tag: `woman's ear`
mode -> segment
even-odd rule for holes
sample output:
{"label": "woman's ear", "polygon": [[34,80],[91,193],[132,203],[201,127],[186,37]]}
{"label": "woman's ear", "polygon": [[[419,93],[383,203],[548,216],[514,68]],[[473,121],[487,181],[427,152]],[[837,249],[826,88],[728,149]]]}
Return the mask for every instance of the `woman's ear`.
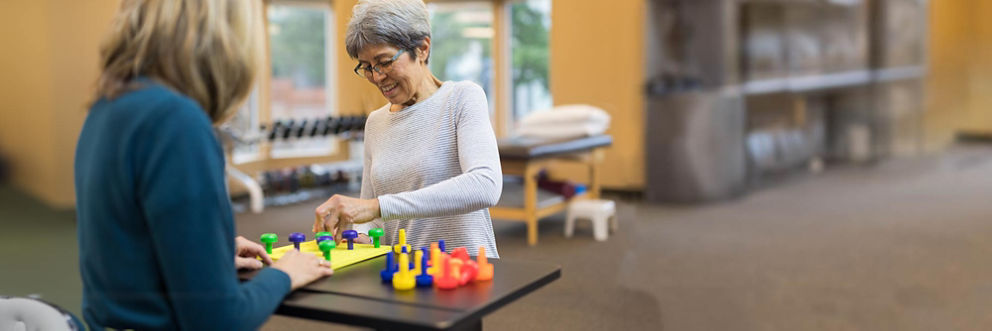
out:
{"label": "woman's ear", "polygon": [[417,47],[418,54],[418,58],[422,58],[424,64],[428,63],[430,54],[431,42],[430,37],[425,37],[420,46]]}

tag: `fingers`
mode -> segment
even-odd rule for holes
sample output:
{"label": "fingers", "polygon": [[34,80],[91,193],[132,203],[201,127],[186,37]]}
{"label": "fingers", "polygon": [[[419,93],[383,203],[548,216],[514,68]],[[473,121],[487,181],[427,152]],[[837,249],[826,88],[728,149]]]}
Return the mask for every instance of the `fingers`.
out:
{"label": "fingers", "polygon": [[292,252],[294,256],[293,258],[300,259],[302,264],[307,267],[310,276],[306,277],[304,283],[309,283],[319,278],[333,274],[333,270],[331,267],[331,263],[315,255],[302,253],[294,250]]}
{"label": "fingers", "polygon": [[[252,241],[248,240],[241,236],[235,237],[236,249],[236,257],[241,258],[247,258],[243,261],[253,261],[251,262],[242,262],[251,264],[243,266],[235,265],[239,268],[251,268],[255,269],[261,267],[262,263],[270,265],[273,263],[272,259],[266,252],[263,246]],[[257,260],[256,257],[261,258],[261,262]],[[236,259],[235,263],[238,263],[239,259]],[[255,265],[259,265],[256,268]]]}
{"label": "fingers", "polygon": [[337,211],[332,211],[328,216],[324,223],[325,227],[325,231],[331,232],[335,239],[339,237],[338,229],[340,228],[339,224],[339,216]]}
{"label": "fingers", "polygon": [[237,255],[240,257],[252,258],[253,259],[257,257],[261,258],[263,263],[271,265],[273,262],[270,257],[266,252],[263,246],[257,243],[249,241],[243,238],[239,237],[238,244]]}
{"label": "fingers", "polygon": [[245,250],[245,246],[249,243],[251,243],[252,242],[246,239],[242,236],[237,236],[235,239],[235,251],[237,255],[239,255]]}
{"label": "fingers", "polygon": [[332,275],[333,271],[330,267],[330,263],[312,254],[301,253],[295,250],[289,250],[273,267],[286,273],[290,278],[291,284],[291,288],[295,290],[320,278],[327,276]]}
{"label": "fingers", "polygon": [[317,230],[321,225],[322,227],[321,221],[321,217],[315,210],[315,220],[312,228],[312,232],[314,233],[321,232]]}
{"label": "fingers", "polygon": [[318,278],[331,275],[333,274],[333,269],[331,268],[331,264],[330,262],[325,260],[318,257],[314,257],[319,261],[319,268],[317,268],[318,273],[316,278]]}
{"label": "fingers", "polygon": [[257,260],[253,258],[246,257],[242,257],[238,256],[239,257],[235,257],[235,263],[236,269],[259,269],[263,267],[262,261]]}
{"label": "fingers", "polygon": [[266,253],[265,249],[260,246],[259,246],[257,251],[253,252],[254,255],[262,259],[261,263],[262,262],[268,265],[274,264],[273,263],[273,261],[270,256]]}
{"label": "fingers", "polygon": [[322,204],[320,208],[319,206],[315,211],[315,219],[313,229],[313,233],[324,231],[325,225],[325,219],[328,213]]}
{"label": "fingers", "polygon": [[339,226],[335,228],[333,233],[333,237],[336,242],[341,242],[343,241],[341,227]]}
{"label": "fingers", "polygon": [[333,196],[320,205],[315,209],[315,221],[313,229],[313,232],[329,231],[325,230],[326,226],[325,221],[328,215],[333,213],[335,208],[336,200],[334,196]]}

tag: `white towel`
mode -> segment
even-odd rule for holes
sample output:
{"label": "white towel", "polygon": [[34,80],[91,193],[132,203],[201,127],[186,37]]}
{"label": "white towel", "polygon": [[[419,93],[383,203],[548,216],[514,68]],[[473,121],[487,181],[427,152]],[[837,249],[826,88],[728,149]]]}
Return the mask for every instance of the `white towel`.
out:
{"label": "white towel", "polygon": [[548,139],[564,139],[588,136],[604,133],[609,128],[610,117],[606,112],[599,108],[593,106],[580,104],[558,106],[549,110],[539,111],[528,115],[521,120],[517,129],[517,134],[523,136]]}

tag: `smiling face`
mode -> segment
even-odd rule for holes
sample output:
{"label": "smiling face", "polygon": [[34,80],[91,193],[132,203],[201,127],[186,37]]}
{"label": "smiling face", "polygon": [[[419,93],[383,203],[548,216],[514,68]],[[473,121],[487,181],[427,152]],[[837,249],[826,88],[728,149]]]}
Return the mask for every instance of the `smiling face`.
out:
{"label": "smiling face", "polygon": [[432,77],[425,61],[424,51],[421,47],[414,50],[417,54],[416,60],[411,56],[409,51],[403,51],[392,63],[388,62],[401,50],[391,45],[374,45],[361,50],[358,54],[358,58],[361,67],[372,66],[379,66],[381,73],[373,71],[370,75],[366,74],[366,78],[373,84],[377,86],[384,97],[392,104],[407,105],[417,101],[425,81]]}

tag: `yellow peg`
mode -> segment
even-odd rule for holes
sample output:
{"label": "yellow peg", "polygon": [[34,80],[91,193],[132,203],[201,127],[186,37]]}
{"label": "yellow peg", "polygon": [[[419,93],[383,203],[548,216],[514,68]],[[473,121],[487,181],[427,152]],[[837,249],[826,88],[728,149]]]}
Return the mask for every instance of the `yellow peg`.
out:
{"label": "yellow peg", "polygon": [[418,275],[422,273],[422,269],[421,262],[423,258],[423,251],[421,250],[417,250],[415,251],[414,266],[414,275]]}
{"label": "yellow peg", "polygon": [[414,288],[415,284],[415,278],[409,269],[409,254],[400,254],[399,259],[399,270],[393,276],[392,281],[393,285],[396,290],[408,290]]}
{"label": "yellow peg", "polygon": [[405,229],[399,229],[398,236],[398,244],[393,247],[394,251],[397,255],[398,254],[402,253],[402,249],[404,246],[407,247],[407,252],[412,252],[411,246],[407,245],[406,234]]}

